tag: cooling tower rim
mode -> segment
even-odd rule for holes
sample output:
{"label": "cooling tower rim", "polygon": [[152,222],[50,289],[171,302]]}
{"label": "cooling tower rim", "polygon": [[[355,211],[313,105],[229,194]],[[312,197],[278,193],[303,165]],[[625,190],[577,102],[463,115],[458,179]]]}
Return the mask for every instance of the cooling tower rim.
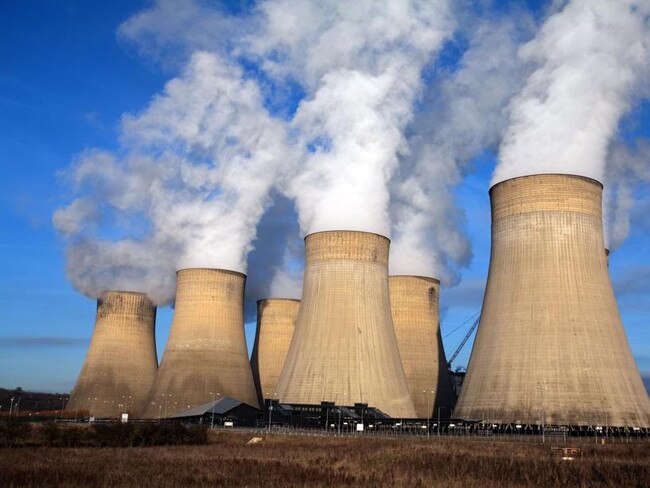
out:
{"label": "cooling tower rim", "polygon": [[581,175],[568,173],[533,173],[533,174],[517,176],[515,177],[506,179],[492,185],[489,189],[489,194],[492,195],[493,190],[498,186],[502,184],[516,180],[524,179],[532,177],[545,176],[568,177],[572,178],[585,180],[597,184],[602,190],[605,186],[599,181],[593,178]]}
{"label": "cooling tower rim", "polygon": [[285,301],[296,302],[300,303],[301,301],[302,300],[298,299],[282,297],[275,298],[277,297],[267,297],[269,298],[264,298],[257,300],[256,304],[259,304],[263,302],[276,301]]}
{"label": "cooling tower rim", "polygon": [[335,230],[318,231],[307,234],[303,239],[304,240],[311,236],[319,234],[336,233],[353,233],[357,234],[374,235],[386,239],[390,244],[391,239],[384,235],[378,233],[367,231],[352,230],[340,229]]}
{"label": "cooling tower rim", "polygon": [[241,276],[245,278],[248,276],[241,272],[236,271],[222,268],[197,267],[196,267],[190,267],[186,268],[181,268],[176,271],[176,276],[181,272],[188,271],[216,271]]}
{"label": "cooling tower rim", "polygon": [[143,296],[148,298],[148,297],[147,293],[143,292],[134,291],[122,290],[104,290],[100,293],[98,298],[106,294],[113,294],[128,295]]}
{"label": "cooling tower rim", "polygon": [[389,279],[392,278],[416,278],[434,282],[440,285],[441,281],[437,278],[428,276],[421,275],[405,274],[396,274],[392,275],[389,275]]}

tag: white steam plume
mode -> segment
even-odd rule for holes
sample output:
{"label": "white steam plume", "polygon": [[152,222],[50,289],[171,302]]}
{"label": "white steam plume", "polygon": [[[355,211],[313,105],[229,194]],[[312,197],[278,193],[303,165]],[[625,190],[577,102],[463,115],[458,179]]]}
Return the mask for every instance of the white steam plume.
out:
{"label": "white steam plume", "polygon": [[261,9],[265,17],[265,30],[247,40],[251,51],[262,58],[264,67],[271,75],[292,77],[304,85],[306,93],[291,123],[297,131],[298,144],[304,149],[303,162],[298,173],[286,188],[287,194],[295,199],[302,231],[306,234],[318,231],[340,229],[370,231],[388,236],[390,230],[388,213],[389,195],[388,184],[398,164],[398,153],[404,146],[404,129],[413,116],[413,106],[421,90],[421,75],[423,67],[430,62],[454,27],[446,1],[381,1],[367,0],[349,3],[334,1],[300,1],[276,0],[262,4]]}
{"label": "white steam plume", "polygon": [[[183,75],[167,83],[164,93],[156,97],[143,112],[135,116],[125,116],[122,125],[122,142],[126,156],[119,158],[108,153],[92,152],[71,170],[84,198],[55,213],[54,223],[73,243],[68,252],[68,273],[76,287],[90,296],[97,296],[103,289],[128,287],[147,292],[158,304],[170,301],[173,293],[174,270],[187,267],[214,267],[246,272],[246,258],[256,234],[256,226],[264,211],[272,186],[281,179],[294,160],[286,143],[285,125],[267,114],[257,84],[245,78],[240,68],[211,53],[197,52],[192,57]],[[101,211],[113,218],[120,235],[107,239],[87,218]],[[141,259],[150,252],[150,259]]]}
{"label": "white steam plume", "polygon": [[470,162],[480,152],[497,146],[507,123],[503,110],[512,96],[523,84],[528,69],[516,57],[520,37],[529,35],[532,24],[527,16],[519,15],[516,21],[507,20],[472,22],[466,28],[470,36],[468,49],[464,53],[456,70],[431,83],[423,103],[424,109],[418,113],[412,125],[413,132],[408,141],[409,151],[403,157],[393,185],[391,210],[393,226],[390,267],[391,274],[412,274],[438,277],[446,286],[459,282],[459,268],[469,263],[471,256],[471,246],[464,228],[464,216],[452,194],[453,188],[462,182]]}
{"label": "white steam plume", "polygon": [[494,183],[518,176],[536,173],[572,173],[590,177],[603,181],[608,145],[616,132],[620,118],[630,108],[639,87],[639,82],[645,78],[649,65],[650,55],[650,2],[638,0],[572,0],[559,11],[547,19],[535,38],[520,50],[521,59],[538,65],[523,90],[512,102],[510,109],[510,124],[500,148],[499,162],[493,178]]}
{"label": "white steam plume", "polygon": [[616,250],[628,237],[631,226],[631,214],[634,207],[637,203],[635,196],[635,190],[650,183],[650,139],[639,139],[631,146],[619,142],[611,147],[608,159],[606,180],[609,184],[605,187],[604,198],[605,228],[606,247],[612,251]]}

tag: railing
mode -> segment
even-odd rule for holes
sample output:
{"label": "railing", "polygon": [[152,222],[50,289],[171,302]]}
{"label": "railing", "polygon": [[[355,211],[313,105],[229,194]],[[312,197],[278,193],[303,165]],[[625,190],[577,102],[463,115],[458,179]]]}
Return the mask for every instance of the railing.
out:
{"label": "railing", "polygon": [[[416,429],[369,429],[358,432],[348,428],[342,429],[339,434],[338,428],[327,430],[321,429],[311,429],[289,426],[274,425],[271,429],[267,427],[250,428],[242,427],[229,427],[215,426],[214,431],[242,431],[260,435],[286,435],[312,437],[384,438],[422,440],[434,442],[461,438],[475,441],[535,444],[545,444],[551,446],[569,445],[643,443],[650,443],[650,435],[647,431],[627,434],[605,435],[595,431],[589,435],[575,435],[575,432],[566,432],[561,435],[554,433],[531,433],[525,434],[497,432],[482,430],[452,429],[448,431],[434,432],[427,433],[424,428],[422,433]],[[586,434],[586,430],[581,433]]]}

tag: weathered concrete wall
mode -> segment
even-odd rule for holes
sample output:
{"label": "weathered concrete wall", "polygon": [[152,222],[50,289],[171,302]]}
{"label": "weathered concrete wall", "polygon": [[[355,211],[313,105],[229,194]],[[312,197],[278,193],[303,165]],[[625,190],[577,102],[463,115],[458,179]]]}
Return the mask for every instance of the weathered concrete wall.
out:
{"label": "weathered concrete wall", "polygon": [[338,404],[367,403],[395,417],[414,417],[415,413],[400,358],[390,311],[387,269],[389,240],[382,236],[364,232],[342,231],[312,233],[306,237],[306,260],[302,298],[295,331],[278,385],[278,395],[283,402],[318,403],[322,401],[334,401]]}
{"label": "weathered concrete wall", "polygon": [[68,411],[85,410],[97,418],[117,418],[123,413],[128,413],[133,417],[137,417],[141,414],[158,367],[155,340],[155,322],[156,308],[145,294],[132,292],[110,291],[102,293],[97,303],[95,326],[90,346],[80,374],[66,408]]}
{"label": "weathered concrete wall", "polygon": [[227,270],[194,268],[177,271],[177,287],[174,316],[169,338],[154,384],[151,390],[145,415],[150,418],[169,415],[206,403],[220,396],[229,396],[254,406],[258,405],[246,347],[243,316],[243,304],[245,275]]}
{"label": "weathered concrete wall", "polygon": [[272,298],[257,301],[257,326],[255,340],[251,358],[251,366],[260,404],[263,404],[264,398],[277,398],[277,386],[291,341],[294,330],[300,304],[300,300]]}
{"label": "weathered concrete wall", "polygon": [[481,318],[468,369],[455,412],[457,418],[536,424],[543,418],[550,424],[597,425],[650,427],[650,404],[628,344],[610,282],[603,236],[601,202],[602,186],[592,179],[569,175],[537,175],[510,179],[491,188],[492,214],[492,245],[489,274]]}
{"label": "weathered concrete wall", "polygon": [[399,275],[389,277],[389,286],[392,316],[399,350],[406,378],[418,418],[437,417],[439,411],[441,417],[450,417],[454,405],[455,397],[449,377],[439,324],[439,298],[440,282],[433,278],[414,276]]}

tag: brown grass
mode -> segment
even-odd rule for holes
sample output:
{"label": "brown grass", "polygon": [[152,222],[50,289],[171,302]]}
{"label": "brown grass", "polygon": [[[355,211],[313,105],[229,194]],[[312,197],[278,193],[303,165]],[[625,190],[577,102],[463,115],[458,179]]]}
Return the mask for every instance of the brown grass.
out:
{"label": "brown grass", "polygon": [[583,446],[583,456],[573,461],[562,461],[546,446],[457,439],[408,440],[404,439],[267,436],[261,444],[246,445],[252,434],[212,432],[210,445],[136,448],[70,448],[24,447],[0,450],[0,487],[28,486],[159,487],[184,486],[273,487],[296,486],[332,487],[343,486],[375,487],[388,486],[435,486],[472,488],[531,487],[648,487],[650,479],[650,456],[647,444]]}

